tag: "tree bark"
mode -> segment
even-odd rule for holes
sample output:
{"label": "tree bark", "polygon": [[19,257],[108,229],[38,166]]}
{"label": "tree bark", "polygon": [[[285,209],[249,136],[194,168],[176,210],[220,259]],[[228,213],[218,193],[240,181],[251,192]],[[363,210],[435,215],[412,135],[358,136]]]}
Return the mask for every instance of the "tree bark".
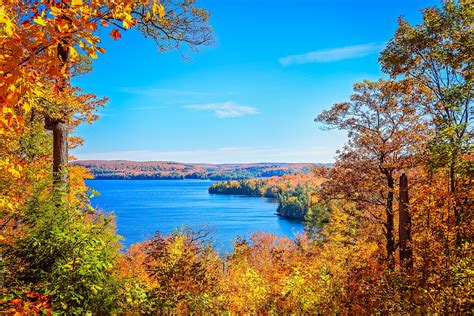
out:
{"label": "tree bark", "polygon": [[394,194],[394,180],[391,172],[387,172],[386,177],[389,190],[387,198],[385,210],[386,212],[386,221],[385,225],[386,229],[386,246],[388,265],[389,270],[395,268],[395,251],[394,228],[394,214],[393,210]]}
{"label": "tree bark", "polygon": [[410,269],[413,267],[413,256],[411,244],[411,217],[409,211],[408,179],[404,172],[400,177],[399,204],[399,248],[400,266]]}
{"label": "tree bark", "polygon": [[47,118],[45,127],[53,132],[53,186],[56,191],[64,192],[68,192],[68,172],[67,168],[68,160],[68,135],[69,129],[66,123],[60,120]]}
{"label": "tree bark", "polygon": [[[53,131],[53,185],[54,191],[59,192],[61,196],[59,197],[62,201],[62,195],[68,192],[68,171],[67,167],[68,161],[68,139],[69,127],[67,123],[67,119],[68,115],[65,113],[62,119],[46,117],[45,122],[45,127],[48,129]],[[69,49],[68,45],[69,39],[69,35],[60,40],[57,46],[57,53],[60,69],[67,65],[69,57]],[[65,72],[57,78],[56,86],[60,92],[69,86],[69,74]],[[68,8],[68,2],[63,0],[58,3],[58,5],[63,8]],[[60,18],[68,22],[66,23],[71,23],[71,19],[66,16],[60,16]]]}

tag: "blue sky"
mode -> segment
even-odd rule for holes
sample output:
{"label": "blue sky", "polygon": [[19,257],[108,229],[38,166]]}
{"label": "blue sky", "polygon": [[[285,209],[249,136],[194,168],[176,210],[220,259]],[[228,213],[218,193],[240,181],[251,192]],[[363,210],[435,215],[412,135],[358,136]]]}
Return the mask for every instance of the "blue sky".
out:
{"label": "blue sky", "polygon": [[346,139],[345,132],[324,130],[313,121],[316,115],[336,102],[346,101],[351,93],[353,84],[364,79],[375,80],[383,76],[377,62],[378,52],[393,35],[397,26],[397,18],[402,15],[413,24],[421,20],[420,9],[438,4],[434,1],[409,0],[199,0],[199,4],[210,11],[216,42],[214,46],[201,48],[198,54],[187,53],[188,61],[177,52],[159,53],[151,40],[143,38],[138,32],[128,31],[116,42],[104,35],[104,46],[107,52],[94,62],[94,71],[74,80],[83,90],[110,98],[106,108],[99,111],[101,118],[91,125],[83,124],[75,133],[85,138],[85,144],[71,153],[80,159],[168,160],[187,162],[331,162]]}

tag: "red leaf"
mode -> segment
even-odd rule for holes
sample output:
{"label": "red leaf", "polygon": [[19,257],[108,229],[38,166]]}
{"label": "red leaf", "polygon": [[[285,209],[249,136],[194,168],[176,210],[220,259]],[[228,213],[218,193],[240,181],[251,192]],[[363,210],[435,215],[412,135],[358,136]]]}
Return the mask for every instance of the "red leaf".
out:
{"label": "red leaf", "polygon": [[119,31],[115,29],[111,31],[110,35],[114,40],[118,40],[116,39],[121,38],[121,35]]}
{"label": "red leaf", "polygon": [[97,30],[97,23],[95,22],[91,22],[86,24],[86,29],[87,29],[93,32]]}

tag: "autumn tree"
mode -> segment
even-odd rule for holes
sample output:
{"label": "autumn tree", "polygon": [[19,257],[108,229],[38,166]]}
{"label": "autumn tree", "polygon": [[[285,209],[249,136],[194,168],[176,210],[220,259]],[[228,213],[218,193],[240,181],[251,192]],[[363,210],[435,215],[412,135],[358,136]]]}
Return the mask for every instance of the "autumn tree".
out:
{"label": "autumn tree", "polygon": [[472,166],[472,158],[469,158],[473,142],[472,118],[474,39],[472,24],[474,17],[474,6],[472,1],[460,0],[445,0],[441,7],[431,7],[423,10],[423,23],[412,27],[404,18],[399,18],[399,27],[380,57],[383,70],[394,77],[399,76],[411,78],[428,90],[434,97],[432,101],[418,105],[420,112],[429,117],[432,128],[429,150],[430,154],[429,163],[431,169],[438,172],[439,177],[445,170],[448,178],[447,182],[453,199],[451,208],[455,219],[454,224],[458,228],[457,243],[461,241],[461,222],[470,216],[469,209],[472,205],[469,196],[469,187],[472,181],[465,177]]}
{"label": "autumn tree", "polygon": [[194,1],[143,0],[117,1],[95,0],[25,1],[7,0],[0,3],[0,41],[2,49],[0,56],[0,166],[0,186],[2,273],[2,311],[5,303],[9,312],[41,311],[40,307],[27,309],[38,296],[44,313],[53,310],[69,313],[109,312],[113,307],[116,287],[115,263],[120,254],[119,236],[115,232],[112,217],[95,210],[88,203],[89,194],[83,180],[89,176],[83,169],[68,165],[68,149],[81,143],[81,139],[68,135],[80,122],[91,122],[96,119],[95,110],[105,104],[106,99],[100,99],[73,86],[70,79],[91,70],[91,61],[106,50],[100,46],[102,35],[107,34],[117,41],[123,31],[134,28],[155,41],[160,51],[172,49],[194,49],[212,41],[207,11],[197,7]]}
{"label": "autumn tree", "polygon": [[77,112],[90,122],[94,118],[93,111],[104,102],[91,95],[83,96],[78,89],[71,86],[71,77],[79,73],[89,70],[90,61],[106,50],[100,46],[102,33],[110,31],[110,36],[116,40],[122,36],[120,32],[135,27],[145,36],[153,39],[160,51],[187,46],[192,49],[211,42],[211,30],[207,23],[209,16],[208,12],[195,6],[195,1],[143,0],[129,0],[112,2],[104,0],[90,0],[26,1],[6,0],[0,5],[0,17],[2,52],[0,63],[0,72],[4,78],[0,85],[1,105],[3,110],[1,114],[1,133],[11,132],[22,124],[22,115],[33,111],[43,116],[46,128],[52,131],[54,140],[53,162],[54,182],[63,191],[67,189],[68,134]]}
{"label": "autumn tree", "polygon": [[[223,269],[223,264],[222,260],[209,242],[209,231],[184,228],[165,236],[158,233],[152,238],[142,243],[137,243],[130,248],[120,266],[121,273],[131,282],[123,291],[121,303],[126,310],[132,307],[138,312],[153,314],[173,313],[184,314],[202,313],[206,314],[215,313],[217,309],[213,301],[219,301],[219,281],[222,277]],[[137,281],[142,286],[137,288]]]}
{"label": "autumn tree", "polygon": [[413,104],[427,102],[425,98],[415,90],[415,86],[409,81],[399,82],[380,80],[376,82],[365,81],[354,85],[354,92],[350,101],[336,104],[332,108],[321,113],[315,120],[329,126],[348,131],[349,140],[337,158],[335,165],[327,174],[328,181],[323,184],[322,194],[331,198],[339,198],[356,203],[368,221],[374,221],[383,225],[383,234],[385,238],[385,245],[386,261],[389,268],[394,268],[396,244],[394,232],[395,201],[396,179],[400,171],[412,167],[417,162],[414,154],[423,143],[425,127]]}

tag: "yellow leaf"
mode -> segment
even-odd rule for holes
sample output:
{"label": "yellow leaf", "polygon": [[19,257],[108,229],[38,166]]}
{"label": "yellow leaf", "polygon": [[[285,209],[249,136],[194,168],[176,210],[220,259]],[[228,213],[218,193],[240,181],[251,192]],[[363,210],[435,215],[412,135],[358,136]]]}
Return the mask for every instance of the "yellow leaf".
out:
{"label": "yellow leaf", "polygon": [[41,17],[35,17],[37,18],[33,19],[34,22],[42,26],[46,26],[46,24],[45,20]]}
{"label": "yellow leaf", "polygon": [[20,177],[20,173],[12,167],[10,167],[9,169],[8,167],[8,172],[13,176],[16,178],[19,178]]}
{"label": "yellow leaf", "polygon": [[133,25],[134,22],[132,17],[130,16],[132,15],[126,14],[125,18],[122,22],[123,26],[128,29],[129,28]]}
{"label": "yellow leaf", "polygon": [[165,16],[165,12],[164,8],[162,4],[159,4],[158,9],[160,18],[163,18]]}
{"label": "yellow leaf", "polygon": [[12,35],[13,33],[13,24],[9,18],[6,14],[5,9],[2,5],[0,8],[0,23],[1,23],[5,24],[5,28],[4,28],[7,35]]}
{"label": "yellow leaf", "polygon": [[83,1],[81,0],[72,0],[71,4],[73,5],[71,6],[79,6],[83,4]]}
{"label": "yellow leaf", "polygon": [[57,27],[60,32],[64,33],[68,31],[69,27],[69,26],[68,22],[62,19],[57,23]]}
{"label": "yellow leaf", "polygon": [[61,14],[61,10],[58,8],[53,6],[52,8],[51,6],[51,14],[54,16],[59,16]]}
{"label": "yellow leaf", "polygon": [[77,52],[73,46],[70,46],[69,48],[69,52],[70,56],[72,59],[76,59],[78,57],[78,53]]}
{"label": "yellow leaf", "polygon": [[153,15],[154,14],[158,14],[160,18],[163,18],[165,14],[165,12],[164,8],[162,4],[154,4],[152,8]]}
{"label": "yellow leaf", "polygon": [[25,101],[23,104],[23,108],[25,112],[25,113],[29,113],[31,109],[32,106],[31,105],[28,101]]}
{"label": "yellow leaf", "polygon": [[89,56],[93,59],[97,59],[98,57],[97,52],[95,51],[91,51],[89,54]]}
{"label": "yellow leaf", "polygon": [[37,89],[34,89],[33,92],[36,96],[41,97],[43,96],[43,92]]}

